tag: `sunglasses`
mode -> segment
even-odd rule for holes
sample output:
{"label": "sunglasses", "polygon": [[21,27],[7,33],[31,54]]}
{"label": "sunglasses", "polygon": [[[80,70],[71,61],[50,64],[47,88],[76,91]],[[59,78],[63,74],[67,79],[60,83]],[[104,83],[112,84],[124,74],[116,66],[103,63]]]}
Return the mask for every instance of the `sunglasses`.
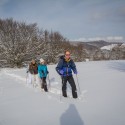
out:
{"label": "sunglasses", "polygon": [[66,56],[70,56],[70,54],[65,54]]}

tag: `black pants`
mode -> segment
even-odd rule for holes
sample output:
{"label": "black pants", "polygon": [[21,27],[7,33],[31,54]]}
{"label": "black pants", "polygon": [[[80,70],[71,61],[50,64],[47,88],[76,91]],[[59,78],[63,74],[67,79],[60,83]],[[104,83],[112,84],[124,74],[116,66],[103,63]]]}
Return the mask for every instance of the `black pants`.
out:
{"label": "black pants", "polygon": [[42,81],[41,88],[44,89],[47,93],[48,89],[47,88],[46,77],[42,77],[44,78],[41,78]]}
{"label": "black pants", "polygon": [[67,97],[67,91],[66,93],[67,85],[67,81],[68,81],[72,89],[72,94],[73,98],[77,98],[77,94],[76,87],[73,77],[74,76],[66,76],[62,77],[62,93],[64,97]]}

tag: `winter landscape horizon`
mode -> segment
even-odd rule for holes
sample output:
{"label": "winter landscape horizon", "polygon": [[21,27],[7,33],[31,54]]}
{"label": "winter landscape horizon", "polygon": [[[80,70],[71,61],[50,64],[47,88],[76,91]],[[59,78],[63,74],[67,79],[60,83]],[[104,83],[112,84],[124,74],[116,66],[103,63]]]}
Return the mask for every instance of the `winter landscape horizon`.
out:
{"label": "winter landscape horizon", "polygon": [[[50,85],[49,92],[45,92],[38,88],[34,88],[30,85],[26,83],[26,68],[1,68],[0,71],[0,125],[125,125],[125,96],[124,98],[125,92],[124,90],[125,86],[124,82],[125,80],[125,60],[114,60],[110,61],[99,61],[79,62],[75,62],[78,70],[78,82],[77,80],[75,75],[73,75],[77,86],[78,95],[78,99],[71,98],[71,89],[69,85],[67,89],[69,98],[65,98],[61,96],[61,81],[60,76],[56,73],[55,69],[56,65],[48,65],[49,75],[49,80],[47,79],[48,84],[50,79]],[[79,90],[78,84],[79,82],[80,88]]]}

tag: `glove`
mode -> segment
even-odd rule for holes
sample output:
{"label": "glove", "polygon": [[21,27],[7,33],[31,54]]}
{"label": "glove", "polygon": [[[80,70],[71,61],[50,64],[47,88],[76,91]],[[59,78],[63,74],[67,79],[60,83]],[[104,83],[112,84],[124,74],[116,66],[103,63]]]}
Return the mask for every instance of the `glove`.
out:
{"label": "glove", "polygon": [[76,74],[77,76],[78,73],[76,69],[74,72],[74,74]]}
{"label": "glove", "polygon": [[65,71],[61,70],[59,72],[62,76],[64,72]]}
{"label": "glove", "polygon": [[41,71],[43,75],[45,74],[43,70]]}

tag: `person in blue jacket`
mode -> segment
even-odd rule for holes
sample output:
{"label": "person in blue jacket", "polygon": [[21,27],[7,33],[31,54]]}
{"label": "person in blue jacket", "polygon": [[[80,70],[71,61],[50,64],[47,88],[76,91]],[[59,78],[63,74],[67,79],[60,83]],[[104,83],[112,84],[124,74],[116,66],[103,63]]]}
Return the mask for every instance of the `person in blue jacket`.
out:
{"label": "person in blue jacket", "polygon": [[48,92],[46,79],[48,72],[49,74],[47,67],[47,65],[46,65],[44,60],[41,58],[40,60],[40,64],[38,66],[38,71],[41,81],[42,79],[41,88],[44,89],[45,92]]}
{"label": "person in blue jacket", "polygon": [[73,98],[77,98],[77,94],[75,82],[72,74],[72,70],[74,73],[75,74],[77,74],[77,71],[76,66],[74,62],[71,58],[70,56],[70,52],[69,51],[65,51],[64,56],[61,56],[58,64],[56,68],[57,73],[60,75],[61,75],[62,81],[62,95],[65,97],[67,97],[66,86],[67,88],[67,80],[71,86],[72,90],[72,94]]}

